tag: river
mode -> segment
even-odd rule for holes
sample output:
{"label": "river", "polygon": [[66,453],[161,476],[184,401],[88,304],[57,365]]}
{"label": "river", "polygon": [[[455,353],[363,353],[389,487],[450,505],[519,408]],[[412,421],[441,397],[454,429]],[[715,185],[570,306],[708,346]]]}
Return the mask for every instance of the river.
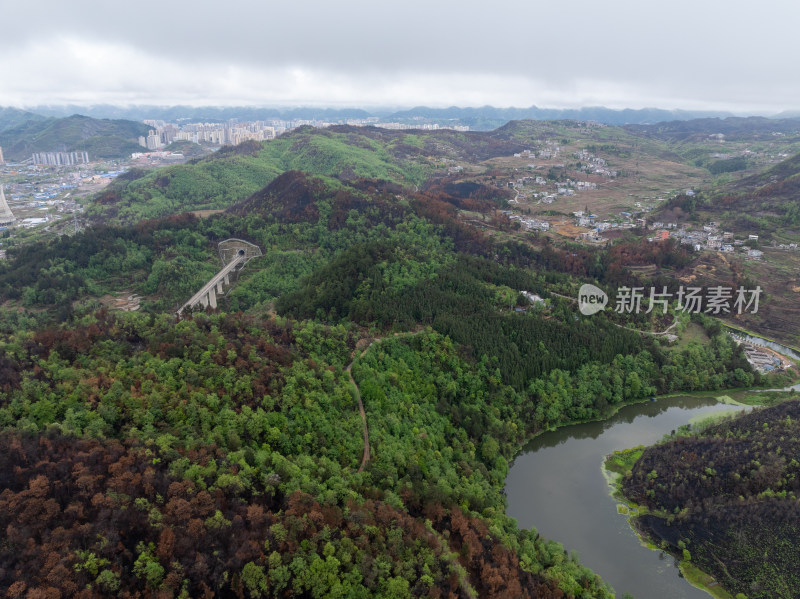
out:
{"label": "river", "polygon": [[[788,347],[766,339],[725,326],[725,329],[736,338],[742,339],[751,344],[769,348],[784,356],[788,357],[796,361],[800,361],[800,355],[794,350]],[[788,387],[776,389],[767,389],[761,391],[800,391],[800,383]]]}
{"label": "river", "polygon": [[800,355],[797,351],[776,342],[769,340],[726,326],[728,332],[751,344],[769,348],[777,352],[794,360],[800,360]]}
{"label": "river", "polygon": [[669,398],[625,407],[606,421],[568,426],[536,437],[513,462],[505,485],[508,501],[508,514],[517,519],[520,528],[534,528],[544,536],[563,544],[566,551],[577,551],[580,562],[598,574],[615,589],[618,599],[627,591],[636,599],[708,599],[710,595],[692,586],[682,578],[671,556],[643,546],[629,525],[625,516],[617,513],[617,502],[609,495],[609,488],[601,469],[604,457],[613,451],[657,442],[666,434],[695,417],[714,412],[732,410],[733,406],[718,403],[711,397],[684,397]]}

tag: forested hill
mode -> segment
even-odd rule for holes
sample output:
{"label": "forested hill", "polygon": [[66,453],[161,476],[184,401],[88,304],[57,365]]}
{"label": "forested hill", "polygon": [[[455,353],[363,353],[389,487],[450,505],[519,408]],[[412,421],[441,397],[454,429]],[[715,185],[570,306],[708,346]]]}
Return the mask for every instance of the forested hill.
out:
{"label": "forested hill", "polygon": [[[759,232],[766,239],[771,239],[782,231],[788,231],[792,238],[800,221],[800,154],[796,154],[758,173],[723,184],[713,190],[695,196],[679,195],[668,202],[664,207],[669,218],[674,217],[676,208],[694,218],[699,212],[712,218],[723,220],[725,227],[735,231]],[[740,157],[718,162],[745,161]]]}
{"label": "forested hill", "polygon": [[0,107],[0,132],[18,125],[30,120],[43,120],[46,118],[38,114],[15,108],[7,107]]}
{"label": "forested hill", "polygon": [[639,522],[645,532],[664,547],[712,574],[729,590],[752,599],[794,599],[800,586],[800,548],[796,542],[800,533],[800,494],[798,454],[800,447],[800,401],[791,401],[774,407],[762,409],[647,449],[623,481],[625,495],[653,510],[653,514],[640,517]]}
{"label": "forested hill", "polygon": [[114,158],[126,157],[141,148],[138,144],[138,137],[147,135],[149,127],[141,123],[123,120],[101,120],[79,115],[63,118],[30,118],[0,132],[0,143],[7,158],[14,160],[25,160],[34,152],[65,151],[87,151],[91,159]]}
{"label": "forested hill", "polygon": [[224,148],[212,156],[189,164],[175,166],[147,173],[140,172],[118,181],[99,196],[89,213],[95,220],[131,223],[146,219],[193,210],[226,208],[258,191],[284,171],[297,170],[313,175],[335,177],[345,182],[362,178],[386,181],[413,188],[422,184],[436,165],[442,166],[442,161],[475,161],[519,151],[523,148],[522,142],[491,134],[461,133],[452,131],[404,132],[367,127],[340,126],[321,129],[304,126],[266,143],[248,142],[235,147]]}
{"label": "forested hill", "polygon": [[700,118],[689,120],[673,120],[660,122],[653,124],[635,124],[625,125],[625,129],[637,135],[652,137],[668,141],[675,141],[686,142],[706,139],[711,135],[721,134],[730,140],[767,140],[773,138],[775,133],[800,138],[800,118],[791,118],[773,119],[762,117],[729,117],[725,118]]}
{"label": "forested hill", "polygon": [[753,213],[752,216],[758,216],[762,213],[771,215],[776,213],[783,225],[800,226],[800,153],[775,165],[764,172],[733,182],[710,203],[713,209]]}
{"label": "forested hill", "polygon": [[401,185],[367,180],[351,181],[344,185],[337,179],[310,176],[300,171],[291,170],[280,175],[267,186],[246,199],[228,208],[227,213],[243,217],[252,214],[259,214],[283,223],[317,223],[320,217],[320,208],[331,211],[323,215],[330,229],[337,229],[346,226],[347,219],[353,217],[351,211],[355,211],[359,218],[374,225],[387,220],[394,220],[411,211],[408,202],[401,200],[404,189]]}
{"label": "forested hill", "polygon": [[[410,190],[418,189],[431,179],[458,172],[467,177],[481,173],[487,176],[509,175],[506,162],[491,159],[510,157],[524,150],[535,150],[545,142],[600,152],[608,160],[622,165],[635,154],[648,164],[647,171],[657,171],[665,165],[674,170],[677,164],[709,159],[711,151],[703,144],[720,130],[729,132],[733,139],[774,139],[772,134],[786,132],[780,143],[790,145],[793,140],[787,136],[800,134],[800,120],[740,119],[731,118],[661,123],[657,125],[624,128],[574,120],[554,121],[521,120],[506,122],[493,131],[461,132],[450,130],[394,130],[375,127],[334,126],[327,128],[300,127],[268,142],[247,142],[235,147],[226,147],[207,157],[150,172],[136,171],[118,180],[98,196],[88,212],[95,222],[132,223],[200,209],[225,209],[259,191],[281,173],[295,169],[310,175],[336,178],[345,183],[363,178],[394,183]],[[623,170],[628,178],[635,166],[628,164]],[[732,168],[721,163],[713,168]],[[692,170],[692,177],[702,175]],[[498,180],[498,189],[505,186]]]}
{"label": "forested hill", "polygon": [[[31,308],[69,305],[61,325],[33,323],[9,312],[0,349],[0,418],[8,460],[28,465],[3,481],[3,526],[10,538],[0,554],[0,584],[15,591],[57,589],[67,596],[88,585],[103,595],[188,592],[241,593],[250,596],[336,592],[348,596],[608,597],[596,578],[534,532],[519,531],[505,515],[501,490],[509,461],[532,433],[555,424],[600,416],[619,404],[662,390],[740,384],[752,378],[743,359],[722,335],[711,346],[667,354],[641,336],[613,327],[602,315],[591,321],[578,318],[569,303],[553,299],[552,308],[519,313],[507,307],[523,304],[521,289],[547,295],[547,285],[567,285],[573,271],[587,273],[592,257],[545,247],[540,253],[500,247],[463,230],[448,208],[465,198],[419,195],[404,203],[380,183],[363,181],[353,184],[287,172],[240,207],[205,220],[185,216],[123,229],[103,228],[14,251],[0,272],[3,296]],[[270,251],[251,264],[217,315],[200,315],[176,324],[167,312],[214,271],[213,241],[229,236],[249,238]],[[361,424],[344,367],[371,341],[367,329],[415,331],[427,324],[431,329],[381,340],[354,364],[353,376],[365,403],[373,456],[363,474],[355,473],[361,453]],[[143,314],[97,312],[82,296],[113,285],[132,285],[149,298]],[[294,319],[265,317],[269,299],[278,297],[278,308]],[[477,207],[493,202],[472,198]]]}
{"label": "forested hill", "polygon": [[[639,331],[664,328],[670,315],[582,315],[568,298],[589,280],[611,292],[620,285],[676,284],[631,273],[622,265],[654,258],[660,264],[681,265],[686,253],[674,242],[622,242],[616,248],[561,246],[543,238],[493,237],[459,218],[459,208],[469,210],[497,231],[510,231],[495,211],[504,196],[492,183],[464,185],[450,179],[425,181],[429,148],[440,156],[464,156],[464,134],[446,132],[433,135],[363,129],[300,130],[268,144],[245,144],[179,169],[127,175],[103,206],[122,219],[161,209],[169,194],[177,194],[167,211],[179,211],[201,185],[228,194],[229,209],[204,219],[187,213],[125,226],[99,225],[75,234],[12,247],[0,267],[0,529],[0,594],[37,597],[408,597],[610,599],[612,592],[562,546],[518,527],[506,514],[503,487],[510,462],[531,436],[554,426],[607,416],[623,404],[664,392],[746,386],[762,380],[716,321],[699,314],[692,325],[707,342],[675,346]],[[174,312],[218,270],[217,243],[231,237],[252,241],[265,253],[247,264],[215,310]],[[479,136],[478,154],[506,153],[518,143],[496,136]],[[137,313],[108,309],[135,294],[142,295]],[[285,169],[303,163],[316,173]],[[365,430],[370,459],[362,463]]]}

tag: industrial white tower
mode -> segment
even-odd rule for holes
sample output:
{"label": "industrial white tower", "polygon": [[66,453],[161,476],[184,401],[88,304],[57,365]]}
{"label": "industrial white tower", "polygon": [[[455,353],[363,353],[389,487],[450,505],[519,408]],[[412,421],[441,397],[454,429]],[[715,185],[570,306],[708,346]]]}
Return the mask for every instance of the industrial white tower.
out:
{"label": "industrial white tower", "polygon": [[4,190],[2,185],[0,185],[0,225],[7,225],[13,223],[16,219],[13,214],[9,207],[4,194]]}

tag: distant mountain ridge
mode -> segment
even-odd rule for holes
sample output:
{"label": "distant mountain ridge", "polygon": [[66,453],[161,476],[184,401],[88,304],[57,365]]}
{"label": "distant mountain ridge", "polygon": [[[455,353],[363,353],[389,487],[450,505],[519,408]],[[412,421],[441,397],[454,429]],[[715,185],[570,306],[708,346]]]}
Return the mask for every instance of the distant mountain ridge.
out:
{"label": "distant mountain ridge", "polygon": [[0,107],[0,132],[10,128],[12,128],[30,120],[39,121],[46,119],[43,116],[30,112],[16,108],[10,107]]}
{"label": "distant mountain ridge", "polygon": [[452,121],[456,124],[468,126],[475,130],[488,130],[496,128],[512,120],[589,120],[611,125],[650,124],[667,121],[707,118],[723,118],[733,116],[730,112],[714,111],[669,110],[656,108],[628,109],[613,109],[599,106],[574,108],[543,108],[535,106],[498,108],[493,106],[436,108],[424,106],[402,109],[387,107],[357,108],[308,107],[208,106],[162,106],[144,105],[124,106],[102,105],[85,106],[75,105],[45,105],[27,108],[32,112],[49,117],[65,117],[76,113],[98,118],[141,120],[150,119],[173,121],[184,119],[199,121],[222,122],[230,119],[249,120],[265,120],[269,119],[338,121],[345,119],[358,119],[377,118],[385,122],[401,122],[406,124],[429,121]]}
{"label": "distant mountain ridge", "polygon": [[776,118],[754,117],[728,117],[726,118],[700,118],[689,120],[675,120],[659,122],[654,124],[628,124],[625,128],[634,134],[650,136],[667,141],[681,141],[703,139],[713,135],[720,134],[731,140],[757,137],[767,139],[778,133],[785,135],[800,135],[800,118],[794,117]]}
{"label": "distant mountain ridge", "polygon": [[654,108],[632,109],[611,109],[603,107],[584,107],[573,109],[551,109],[534,106],[526,108],[497,108],[490,106],[475,108],[462,108],[453,106],[448,108],[431,108],[420,106],[408,110],[392,113],[385,120],[411,120],[418,119],[441,120],[457,120],[460,124],[467,125],[476,130],[493,129],[513,120],[567,120],[594,121],[610,125],[645,124],[676,120],[685,120],[701,118],[719,118],[732,116],[732,113],[717,111],[697,111],[667,110]]}
{"label": "distant mountain ridge", "polygon": [[22,160],[29,158],[32,152],[69,151],[87,151],[91,159],[102,158],[119,158],[141,149],[136,138],[147,134],[149,127],[141,123],[125,120],[101,120],[76,114],[65,118],[45,118],[38,115],[27,117],[14,125],[0,131],[0,143],[7,159]]}
{"label": "distant mountain ridge", "polygon": [[153,106],[149,105],[124,107],[109,105],[82,106],[76,105],[38,106],[29,108],[35,113],[52,117],[63,117],[77,113],[97,118],[125,119],[142,121],[146,119],[170,121],[174,122],[185,119],[201,122],[222,122],[232,119],[251,121],[274,119],[293,120],[320,120],[365,119],[371,116],[382,116],[390,111],[385,111],[374,114],[366,110],[357,108],[311,108],[307,107],[277,108],[247,106],[235,107],[207,106],[195,107],[182,105],[174,106]]}

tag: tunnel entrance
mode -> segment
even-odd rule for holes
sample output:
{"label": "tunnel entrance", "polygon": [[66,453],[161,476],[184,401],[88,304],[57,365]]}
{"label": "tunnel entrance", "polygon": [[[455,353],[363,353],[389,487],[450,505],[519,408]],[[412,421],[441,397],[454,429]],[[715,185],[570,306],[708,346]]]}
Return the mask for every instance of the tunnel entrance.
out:
{"label": "tunnel entrance", "polygon": [[261,249],[257,246],[249,242],[236,238],[232,238],[218,243],[218,251],[222,266],[229,264],[232,260],[244,257],[244,264],[251,259],[262,255]]}

